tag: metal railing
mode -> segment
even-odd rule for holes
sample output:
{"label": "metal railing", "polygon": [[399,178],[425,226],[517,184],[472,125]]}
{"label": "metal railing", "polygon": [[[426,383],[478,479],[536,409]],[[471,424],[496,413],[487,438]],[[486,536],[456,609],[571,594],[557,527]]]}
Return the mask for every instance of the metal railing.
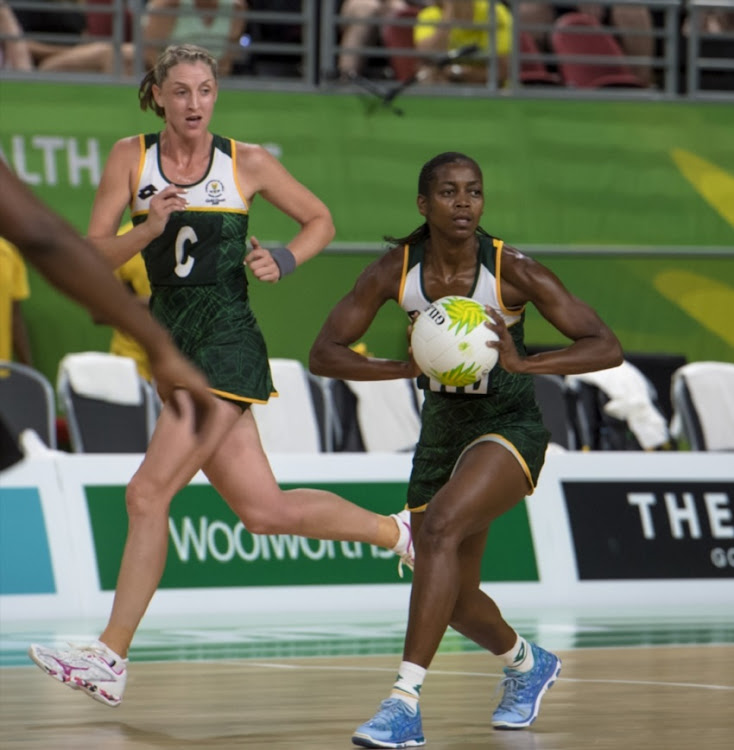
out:
{"label": "metal railing", "polygon": [[[340,0],[303,0],[294,11],[262,10],[251,0],[251,10],[233,12],[233,17],[243,21],[245,29],[238,40],[227,45],[233,59],[232,72],[221,80],[224,88],[346,93],[367,89],[377,101],[392,106],[397,95],[421,93],[435,96],[484,97],[584,97],[667,99],[679,98],[734,101],[734,24],[716,33],[701,27],[701,19],[708,13],[734,14],[734,0],[617,0],[601,4],[606,7],[645,6],[656,20],[651,29],[621,28],[606,24],[596,29],[573,28],[566,31],[582,36],[600,30],[610,35],[645,36],[653,41],[654,54],[623,58],[627,67],[643,66],[653,71],[652,87],[578,88],[568,85],[529,86],[522,70],[535,63],[557,71],[570,61],[611,67],[619,65],[620,59],[598,54],[563,54],[547,49],[527,51],[521,43],[521,36],[553,32],[553,25],[523,25],[513,2],[512,44],[506,81],[500,80],[496,41],[498,32],[494,9],[499,0],[489,0],[488,20],[484,25],[467,22],[451,26],[487,32],[489,41],[488,49],[475,51],[472,60],[486,69],[485,83],[429,83],[397,80],[390,61],[397,56],[422,62],[438,62],[443,55],[416,50],[412,44],[388,48],[378,42],[354,48],[341,45],[342,30],[351,23],[373,28],[377,38],[387,25],[409,28],[415,24],[415,18],[355,18],[339,12]],[[145,69],[144,46],[161,49],[168,40],[145,38],[144,25],[146,14],[172,15],[195,14],[197,10],[156,10],[142,0],[108,0],[107,5],[96,2],[42,2],[38,0],[5,0],[15,12],[105,14],[111,17],[110,35],[66,34],[25,30],[24,37],[30,43],[64,48],[95,43],[104,47],[113,63],[104,70],[96,69],[79,72],[21,71],[0,67],[0,78],[105,83],[129,83],[139,81]],[[359,75],[340,76],[337,63],[340,54],[352,52],[369,61],[367,69]],[[279,39],[278,30],[297,30],[296,38]],[[0,46],[18,37],[0,29]],[[126,17],[132,29],[132,38],[125,39]]]}

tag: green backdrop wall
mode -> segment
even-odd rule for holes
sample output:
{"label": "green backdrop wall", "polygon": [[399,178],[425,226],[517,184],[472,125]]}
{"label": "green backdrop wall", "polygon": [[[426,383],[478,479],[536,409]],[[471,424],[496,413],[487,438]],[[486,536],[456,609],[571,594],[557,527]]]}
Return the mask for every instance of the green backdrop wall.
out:
{"label": "green backdrop wall", "polygon": [[[404,98],[402,118],[384,109],[371,112],[364,97],[222,91],[212,129],[238,139],[266,144],[290,170],[330,206],[337,226],[337,242],[379,244],[384,234],[404,234],[420,222],[414,203],[420,165],[440,151],[460,150],[476,158],[484,168],[486,200],[484,228],[520,248],[542,244],[588,247],[629,245],[701,248],[700,256],[570,255],[541,257],[577,294],[595,306],[617,332],[628,351],[677,352],[692,359],[734,359],[734,256],[711,257],[713,248],[734,249],[734,110],[721,105],[660,102],[564,101],[502,99]],[[138,110],[135,88],[5,82],[0,82],[0,147],[3,156],[43,199],[84,232],[94,191],[106,155],[116,138],[161,127],[159,119]],[[276,287],[252,284],[253,303],[269,342],[271,355],[306,359],[309,346],[330,307],[347,290],[361,269],[377,256],[376,252],[344,255],[322,254]],[[86,314],[61,297],[31,272],[32,297],[25,306],[37,366],[53,380],[59,358],[68,351],[107,348],[110,329],[93,325]],[[379,356],[404,356],[406,323],[398,308],[384,310],[366,338],[369,349]],[[262,200],[254,203],[250,226],[261,241],[287,241],[296,227]],[[532,310],[528,322],[529,342],[560,345],[562,339]]]}

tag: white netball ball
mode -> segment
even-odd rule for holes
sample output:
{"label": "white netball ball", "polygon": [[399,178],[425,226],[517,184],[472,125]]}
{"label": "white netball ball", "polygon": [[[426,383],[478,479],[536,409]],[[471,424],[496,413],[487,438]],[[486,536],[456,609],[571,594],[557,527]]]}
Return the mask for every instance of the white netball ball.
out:
{"label": "white netball ball", "polygon": [[490,318],[481,304],[470,298],[459,296],[446,296],[434,302],[414,320],[411,338],[411,345],[413,357],[423,373],[448,386],[465,387],[473,384],[491,371],[498,359],[498,350],[487,346],[487,341],[498,339],[497,335],[483,324]]}

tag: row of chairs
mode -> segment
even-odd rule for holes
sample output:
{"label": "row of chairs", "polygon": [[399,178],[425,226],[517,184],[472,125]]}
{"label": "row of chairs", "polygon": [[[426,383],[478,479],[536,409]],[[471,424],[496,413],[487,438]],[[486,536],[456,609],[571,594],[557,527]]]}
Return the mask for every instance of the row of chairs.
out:
{"label": "row of chairs", "polygon": [[[519,80],[523,85],[564,86],[588,89],[619,87],[641,88],[645,85],[626,62],[623,50],[613,35],[604,29],[594,17],[584,13],[565,13],[557,19],[549,36],[553,52],[558,58],[558,72],[549,70],[531,34],[522,30],[519,35],[519,49],[520,57]],[[413,48],[413,26],[388,24],[382,26],[382,39],[385,47],[394,51],[390,58],[390,63],[397,79],[404,82],[415,76],[419,61],[417,57],[404,55],[399,53]],[[410,8],[396,15],[400,19],[415,18],[418,8]]]}
{"label": "row of chairs", "polygon": [[[42,372],[15,362],[0,362],[0,415],[17,441],[25,429],[33,429],[48,448],[57,449],[57,407],[66,419],[70,449],[76,453],[136,453],[145,451],[150,440],[161,405],[154,388],[138,374],[133,360],[100,352],[84,352],[65,356],[59,364],[56,391]],[[409,381],[386,381],[375,383],[352,383],[313,376],[295,359],[271,359],[271,367],[279,396],[266,404],[252,407],[264,448],[270,452],[397,451],[413,449],[418,436],[420,419],[415,392]]]}
{"label": "row of chairs", "polygon": [[[567,450],[633,450],[674,447],[678,441],[697,451],[734,450],[734,363],[698,362],[680,366],[671,377],[670,394],[673,410],[672,420],[649,418],[660,414],[657,390],[649,380],[641,378],[649,398],[625,403],[602,382],[593,378],[535,375],[535,394],[553,443]],[[137,374],[133,360],[95,352],[68,355],[60,362],[56,392],[44,375],[30,367],[10,362],[0,362],[0,416],[17,438],[26,429],[33,429],[48,448],[57,449],[56,405],[66,417],[71,450],[80,453],[138,453],[146,450],[161,406],[153,388]],[[312,376],[297,359],[271,359],[271,366],[280,397],[252,408],[266,452],[411,452],[419,436],[421,396],[410,380],[355,382]],[[652,411],[640,409],[640,401],[652,404]],[[631,381],[618,380],[623,390]]]}
{"label": "row of chairs", "polygon": [[[580,376],[538,375],[534,377],[536,398],[553,443],[567,450],[659,450],[685,448],[695,451],[734,451],[734,364],[725,362],[696,362],[683,364],[675,369],[667,384],[671,406],[669,418],[655,385],[638,370],[626,362],[625,366],[643,384],[647,394],[647,398],[624,399],[597,376],[616,372],[629,375],[623,368]],[[632,381],[623,378],[618,382],[622,388]]]}

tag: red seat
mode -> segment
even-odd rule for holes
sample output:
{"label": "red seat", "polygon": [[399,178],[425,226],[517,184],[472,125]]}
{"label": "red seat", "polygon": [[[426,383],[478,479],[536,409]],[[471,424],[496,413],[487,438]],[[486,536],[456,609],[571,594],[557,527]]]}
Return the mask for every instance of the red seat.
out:
{"label": "red seat", "polygon": [[[89,35],[104,37],[112,37],[114,29],[114,21],[115,17],[112,13],[96,12],[90,9],[86,13],[86,31]],[[124,13],[124,19],[123,40],[128,42],[132,40],[132,15],[129,9],[126,9]],[[90,6],[98,5],[109,6],[113,5],[113,0],[84,0]]]}
{"label": "red seat", "polygon": [[[566,85],[579,88],[624,87],[644,87],[644,83],[634,74],[624,60],[625,56],[619,44],[612,35],[604,31],[596,19],[584,13],[567,13],[557,19],[551,35],[551,44],[555,53],[560,56],[584,55],[589,56],[608,56],[611,64],[564,61],[557,64]],[[583,33],[574,32],[573,29],[587,29]]]}
{"label": "red seat", "polygon": [[[385,48],[400,51],[414,49],[413,25],[395,25],[389,23],[390,18],[403,20],[408,19],[413,19],[417,16],[419,8],[411,7],[391,15],[381,29],[382,43]],[[419,58],[395,54],[390,56],[389,61],[397,80],[404,82],[412,78],[417,72],[419,65]]]}
{"label": "red seat", "polygon": [[539,54],[539,50],[534,38],[528,32],[520,32],[519,39],[520,64],[519,79],[522,84],[527,85],[560,85],[562,82],[558,75],[549,71],[546,66],[542,61],[529,60],[524,60],[523,56],[527,54]]}

